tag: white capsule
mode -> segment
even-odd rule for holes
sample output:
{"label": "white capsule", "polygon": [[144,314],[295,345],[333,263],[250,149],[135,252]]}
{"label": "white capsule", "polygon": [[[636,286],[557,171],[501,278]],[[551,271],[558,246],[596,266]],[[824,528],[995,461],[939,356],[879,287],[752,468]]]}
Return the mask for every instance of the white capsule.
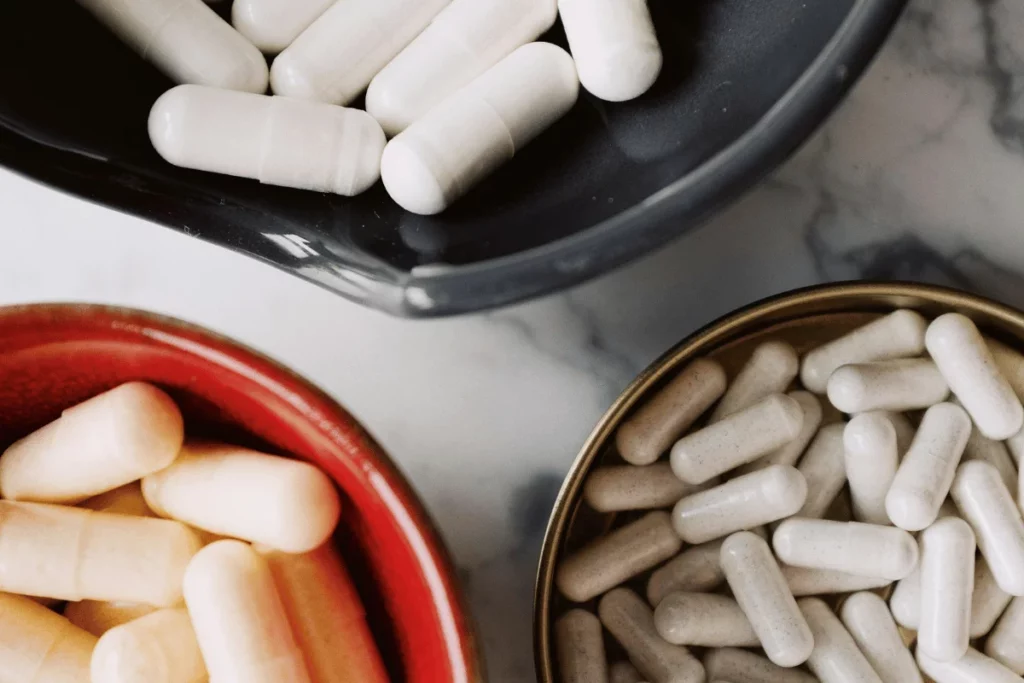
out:
{"label": "white capsule", "polygon": [[800,431],[803,413],[798,403],[790,397],[782,394],[772,394],[754,404],[715,423],[681,438],[672,448],[670,459],[673,471],[682,480],[692,484],[701,484],[740,465],[751,462],[796,438]]}
{"label": "white capsule", "polygon": [[828,380],[827,393],[832,405],[843,412],[852,413],[876,410],[903,411],[925,408],[945,400],[949,394],[948,386],[935,364],[930,359],[914,358],[879,361],[869,363],[844,365],[836,370]]}
{"label": "white capsule", "polygon": [[922,672],[938,683],[1020,683],[1021,678],[997,661],[982,654],[973,648],[969,648],[964,656],[952,662],[941,662],[930,657],[917,647],[916,659]]}
{"label": "white capsule", "polygon": [[266,92],[268,80],[267,63],[259,51],[201,0],[76,0],[79,4],[89,11],[144,59],[150,62],[176,83],[192,83],[227,89],[258,93]]}
{"label": "white capsule", "polygon": [[969,646],[972,596],[975,567],[975,537],[969,525],[961,519],[947,518],[938,521],[921,533],[921,610],[917,641],[918,649],[937,661],[953,661],[963,656]]}
{"label": "white capsule", "polygon": [[983,435],[996,440],[1007,439],[1019,431],[1024,423],[1024,410],[1019,399],[999,369],[981,334],[970,319],[958,313],[948,313],[937,318],[929,325],[926,335],[926,347],[951,388]]}
{"label": "white capsule", "polygon": [[616,445],[620,455],[629,463],[636,465],[653,464],[726,390],[726,376],[721,364],[709,359],[698,359],[693,361],[621,424],[616,434]]}
{"label": "white capsule", "polygon": [[927,323],[922,316],[912,310],[898,310],[852,331],[807,353],[804,357],[801,368],[801,379],[805,388],[816,393],[824,393],[829,378],[836,369],[843,365],[919,355],[924,349],[924,336]]}
{"label": "white capsule", "polygon": [[912,442],[916,431],[914,427],[908,419],[903,413],[888,411],[870,411],[864,414],[880,415],[886,417],[892,424],[896,432],[898,452],[901,458],[909,448]]}
{"label": "white capsule", "polygon": [[681,592],[672,592],[659,602],[654,612],[654,622],[659,635],[668,642],[679,645],[713,647],[757,647],[761,642],[737,601],[727,596],[707,593]]}
{"label": "white capsule", "polygon": [[674,533],[669,514],[663,511],[656,511],[599,538],[565,558],[556,571],[555,582],[561,593],[574,602],[583,602],[601,594],[676,554],[682,545],[680,538]]}
{"label": "white capsule", "polygon": [[995,467],[983,461],[972,461],[960,464],[951,490],[951,494],[964,519],[970,524],[977,538],[977,543],[1000,587],[1011,595],[1024,595],[1024,519]]}
{"label": "white capsule", "polygon": [[771,452],[759,458],[736,469],[736,475],[744,474],[776,464],[783,465],[796,465],[801,456],[816,433],[821,423],[823,414],[821,403],[815,395],[805,391],[794,391],[786,394],[798,403],[803,415],[800,431],[795,438]]}
{"label": "white capsule", "polygon": [[597,617],[583,609],[576,608],[570,610],[556,620],[554,627],[554,637],[561,679],[561,683],[603,683],[607,681],[608,671],[602,635],[601,624]]}
{"label": "white capsule", "polygon": [[916,631],[920,625],[921,597],[921,570],[919,561],[918,566],[908,575],[896,583],[889,600],[890,610],[896,622],[902,627]]}
{"label": "white capsule", "polygon": [[99,639],[92,654],[90,683],[206,683],[209,677],[186,609],[163,609],[109,630]]}
{"label": "white capsule", "polygon": [[974,586],[972,594],[970,635],[971,639],[982,637],[990,631],[1013,597],[1001,589],[983,557],[976,557],[975,564]]}
{"label": "white capsule", "polygon": [[844,460],[846,475],[850,488],[854,518],[860,521],[876,524],[890,524],[885,508],[885,499],[897,470],[899,458],[896,429],[884,413],[872,412],[854,416],[844,429]]}
{"label": "white capsule", "polygon": [[[688,548],[684,551],[652,572],[648,580],[646,592],[648,600],[652,606],[656,606],[669,593],[677,591],[702,593],[712,591],[726,580],[720,564],[720,552],[724,538]],[[748,530],[763,538],[768,538],[764,527],[759,526]]]}
{"label": "white capsule", "polygon": [[986,462],[996,468],[1004,484],[1013,497],[1017,498],[1018,480],[1018,473],[1014,462],[1006,446],[1003,442],[991,440],[981,434],[978,429],[974,427],[968,440],[961,461],[969,461],[976,460]]}
{"label": "white capsule", "polygon": [[375,117],[389,136],[398,134],[447,97],[476,78],[520,46],[535,40],[553,25],[557,15],[555,0],[452,0],[422,32],[373,78],[366,92],[366,111]]}
{"label": "white capsule", "polygon": [[96,642],[95,637],[71,624],[58,614],[22,596],[0,593],[0,683],[86,683],[89,678],[90,657]]}
{"label": "white capsule", "polygon": [[807,482],[807,496],[803,505],[796,514],[801,517],[820,518],[824,516],[846,482],[843,436],[845,425],[841,423],[825,425],[818,431],[800,462],[798,470]]}
{"label": "white capsule", "polygon": [[936,519],[940,506],[948,494],[971,429],[971,420],[963,409],[951,403],[939,403],[926,411],[910,448],[903,458],[886,498],[886,513],[895,525],[910,531],[918,531],[930,525]]}
{"label": "white capsule", "polygon": [[1024,456],[1024,427],[1018,433],[1010,437],[1004,443],[1017,468],[1020,468],[1022,456]]}
{"label": "white capsule", "polygon": [[799,370],[799,358],[791,345],[783,341],[771,340],[758,345],[752,352],[748,360],[731,383],[708,420],[714,422],[751,406],[772,394],[783,393],[789,387]]}
{"label": "white capsule", "polygon": [[986,338],[986,344],[999,370],[1019,398],[1024,402],[1024,355],[1003,343],[990,338]]}
{"label": "white capsule", "polygon": [[235,29],[262,51],[269,54],[276,54],[288,47],[305,29],[335,2],[335,0],[234,0],[231,7],[232,23]]}
{"label": "white capsule", "polygon": [[858,592],[848,597],[844,602],[840,612],[842,622],[883,683],[921,683],[921,677],[912,654],[907,648],[884,600],[876,594],[868,592]]}
{"label": "white capsule", "polygon": [[333,4],[314,21],[274,60],[270,73],[271,90],[277,95],[342,105],[348,104],[364,91],[375,75],[418,35],[451,0],[347,0]]}
{"label": "white capsule", "polygon": [[1012,599],[1008,607],[990,634],[985,644],[985,653],[1011,670],[1018,675],[1024,675],[1024,598],[1017,597]]}
{"label": "white capsule", "polygon": [[824,602],[817,598],[803,598],[798,603],[813,636],[814,646],[807,663],[812,672],[820,679],[821,683],[883,683],[840,620]]}
{"label": "white capsule", "polygon": [[792,566],[780,564],[783,575],[794,596],[799,597],[843,593],[881,588],[890,585],[892,581],[882,577],[865,576],[834,570]]}
{"label": "white capsule", "polygon": [[722,545],[721,564],[729,586],[743,612],[749,621],[769,659],[778,666],[793,667],[806,661],[814,645],[811,633],[768,545],[763,539],[749,532],[742,532],[731,535]]}
{"label": "white capsule", "polygon": [[817,679],[805,672],[798,669],[779,667],[763,657],[748,651],[734,648],[710,649],[705,655],[704,664],[709,681],[728,681],[732,683],[818,683]]}
{"label": "white capsule", "polygon": [[681,538],[690,544],[700,544],[744,529],[748,529],[790,516],[800,509],[807,497],[807,484],[801,473],[791,466],[775,465],[731,480],[719,486],[683,498],[673,507],[672,518],[673,526]]}
{"label": "white capsule", "polygon": [[635,667],[629,661],[621,661],[613,663],[609,668],[608,677],[608,683],[643,683],[643,679]]}
{"label": "white capsule", "polygon": [[616,588],[602,597],[598,605],[598,611],[601,622],[627,653],[631,662],[650,683],[703,683],[705,679],[703,665],[684,647],[670,644],[661,638],[655,629],[652,611],[636,594],[626,588]]}
{"label": "white capsule", "polygon": [[665,462],[644,466],[624,465],[597,468],[588,476],[583,488],[583,499],[592,508],[600,512],[608,512],[659,508],[671,506],[683,497],[707,488],[709,484],[695,485],[684,483],[672,472],[670,464]]}
{"label": "white capsule", "polygon": [[896,580],[903,578],[913,570],[918,560],[918,547],[913,537],[905,531],[894,527],[854,522],[836,522],[828,520],[793,518],[782,522],[774,532],[772,543],[779,560],[789,565],[832,570]]}

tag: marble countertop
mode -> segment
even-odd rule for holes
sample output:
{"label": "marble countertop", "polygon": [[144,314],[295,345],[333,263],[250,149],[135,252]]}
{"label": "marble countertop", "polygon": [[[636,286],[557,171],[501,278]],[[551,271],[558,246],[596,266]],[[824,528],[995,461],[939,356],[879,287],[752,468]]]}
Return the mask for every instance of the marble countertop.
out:
{"label": "marble countertop", "polygon": [[494,313],[437,321],[403,321],[364,309],[251,260],[156,226],[60,194],[0,171],[0,304],[49,300],[97,301],[142,307],[195,321],[263,350],[309,377],[349,407],[383,443],[419,489],[454,553],[482,636],[492,682],[515,683],[534,680],[531,644],[532,583],[544,526],[561,480],[588,432],[623,387],[650,361],[689,332],[743,304],[799,286],[849,278],[894,278],[932,282],[970,289],[1024,308],[1024,4],[1016,0],[914,0],[885,49],[839,111],[784,167],[733,207],[657,254],[574,290]]}

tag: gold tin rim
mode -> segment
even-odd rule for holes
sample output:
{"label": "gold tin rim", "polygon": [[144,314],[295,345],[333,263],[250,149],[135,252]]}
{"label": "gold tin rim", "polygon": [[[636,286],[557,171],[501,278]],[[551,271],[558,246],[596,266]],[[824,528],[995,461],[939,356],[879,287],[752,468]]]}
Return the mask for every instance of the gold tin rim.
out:
{"label": "gold tin rim", "polygon": [[606,411],[588,437],[572,464],[557,495],[544,536],[535,583],[534,600],[534,659],[539,683],[556,683],[550,631],[555,562],[572,514],[578,502],[585,476],[624,417],[650,390],[691,360],[744,335],[769,325],[811,316],[835,313],[878,312],[899,307],[910,308],[928,313],[955,310],[984,323],[987,328],[1024,340],[1024,313],[984,297],[941,286],[899,282],[858,282],[820,285],[794,290],[755,302],[717,319],[684,338],[645,368]]}

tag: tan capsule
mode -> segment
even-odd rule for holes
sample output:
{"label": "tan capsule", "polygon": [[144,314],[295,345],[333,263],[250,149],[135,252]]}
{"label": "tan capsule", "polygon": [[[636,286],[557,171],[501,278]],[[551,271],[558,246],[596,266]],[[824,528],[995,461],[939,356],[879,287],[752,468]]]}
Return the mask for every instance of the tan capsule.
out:
{"label": "tan capsule", "polygon": [[803,416],[800,430],[795,438],[771,452],[751,462],[741,466],[735,470],[737,475],[745,474],[774,464],[795,466],[797,462],[818,430],[822,420],[823,413],[820,401],[815,395],[805,391],[796,391],[786,394],[799,405]]}
{"label": "tan capsule", "polygon": [[0,459],[0,496],[6,499],[56,503],[75,503],[126,484],[170,465],[177,455],[183,441],[183,420],[178,408],[167,394],[152,385],[131,381],[64,411],[60,418],[8,447]]}
{"label": "tan capsule", "polygon": [[975,537],[967,523],[954,517],[938,521],[921,533],[921,613],[917,639],[918,649],[934,660],[945,662],[953,661],[963,656],[969,644],[975,558]]}
{"label": "tan capsule", "polygon": [[726,375],[720,364],[710,359],[696,359],[647,402],[639,407],[619,428],[616,434],[617,449],[626,462],[636,465],[646,465],[655,462],[726,390]]}
{"label": "tan capsule", "polygon": [[875,576],[892,580],[902,579],[914,569],[918,561],[918,547],[914,538],[904,530],[889,526],[859,523],[799,518],[793,518],[782,522],[774,532],[772,545],[780,561],[790,565],[833,570],[868,576]]}
{"label": "tan capsule", "polygon": [[814,646],[807,663],[812,672],[824,683],[881,683],[881,680],[840,620],[824,602],[817,598],[802,598],[798,604],[813,635]]}
{"label": "tan capsule", "polygon": [[685,496],[707,488],[709,483],[694,485],[683,482],[672,472],[670,464],[665,461],[643,466],[628,465],[597,468],[589,475],[584,485],[583,494],[584,501],[592,508],[600,512],[609,512],[660,508],[671,506]]}
{"label": "tan capsule", "polygon": [[1013,597],[1000,588],[983,557],[977,557],[975,563],[975,571],[971,605],[971,614],[970,635],[971,639],[982,637],[991,630]]}
{"label": "tan capsule", "polygon": [[89,681],[90,659],[97,640],[94,636],[70,624],[65,618],[27,598],[15,595],[0,594],[0,683],[84,683]]}
{"label": "tan capsule", "polygon": [[91,661],[91,683],[207,683],[207,673],[189,617],[184,608],[160,610],[107,631],[97,642]]}
{"label": "tan capsule", "polygon": [[655,627],[661,637],[673,644],[692,646],[717,647],[731,646],[740,647],[757,647],[761,642],[736,600],[726,596],[706,593],[672,592],[659,602],[654,612]]}
{"label": "tan capsule", "polygon": [[916,654],[916,659],[922,672],[938,683],[1020,683],[1020,677],[999,662],[982,654],[973,648],[969,648],[964,656],[952,662],[941,662],[928,656],[918,646]]}
{"label": "tan capsule", "polygon": [[828,510],[846,482],[843,436],[845,425],[840,423],[823,426],[814,438],[800,462],[798,470],[807,483],[807,496],[804,503],[796,514],[801,517],[812,518],[822,518]]}
{"label": "tan capsule", "polygon": [[599,595],[667,559],[679,551],[682,542],[673,529],[669,514],[663,511],[654,511],[635,521],[599,538],[565,558],[556,570],[555,583],[564,596],[576,602],[583,602]]}
{"label": "tan capsule", "polygon": [[896,431],[891,420],[882,412],[860,414],[852,418],[844,430],[844,464],[852,500],[853,515],[856,520],[874,524],[890,524],[885,508],[885,498],[897,470],[899,457]]}
{"label": "tan capsule", "polygon": [[888,586],[893,581],[881,577],[863,576],[835,570],[791,566],[780,563],[780,568],[787,583],[795,597],[800,597],[841,593],[873,589]]}
{"label": "tan capsule", "polygon": [[64,610],[64,616],[73,624],[98,637],[113,628],[147,615],[158,610],[153,606],[144,604],[127,602],[107,602],[87,600],[76,602],[69,602]]}
{"label": "tan capsule", "polygon": [[780,667],[763,657],[748,651],[734,648],[710,649],[705,655],[704,664],[709,681],[725,680],[734,683],[818,683],[817,679],[805,672],[798,669]]}
{"label": "tan capsule", "polygon": [[562,683],[606,683],[608,679],[608,672],[603,641],[601,624],[597,617],[583,609],[576,608],[570,610],[556,620],[554,627],[554,636],[558,663]]}
{"label": "tan capsule", "polygon": [[860,592],[850,595],[844,602],[840,612],[841,621],[883,683],[921,683],[922,679],[918,670],[913,656],[907,648],[884,600],[874,593]]}
{"label": "tan capsule", "polygon": [[616,588],[600,599],[598,610],[601,622],[627,653],[631,662],[650,683],[703,683],[705,676],[703,665],[684,647],[670,644],[661,638],[655,629],[652,611],[636,594],[626,588]]}
{"label": "tan capsule", "polygon": [[1024,675],[1024,598],[1018,597],[1012,599],[1009,605],[990,634],[985,644],[985,653],[1018,675]]}
{"label": "tan capsule", "polygon": [[708,420],[714,422],[747,408],[772,394],[785,392],[799,371],[799,359],[791,344],[778,340],[771,340],[762,343],[754,349],[746,363],[731,383]]}
{"label": "tan capsule", "polygon": [[267,562],[246,544],[239,541],[225,540],[206,546],[192,559],[184,578],[184,596],[199,646],[212,681],[219,683],[311,683],[301,652],[295,641],[287,616]]}
{"label": "tan capsule", "polygon": [[141,482],[136,481],[90,498],[79,504],[80,507],[96,511],[144,517],[153,517],[157,516],[146,503],[142,493]]}
{"label": "tan capsule", "polygon": [[[724,538],[688,548],[653,572],[648,579],[646,594],[651,605],[656,606],[665,596],[674,591],[695,592],[707,592],[716,588],[726,580],[721,568],[720,559],[721,548]],[[749,530],[763,538],[768,538],[763,527],[755,527]]]}
{"label": "tan capsule", "polygon": [[608,683],[644,683],[641,675],[631,663],[627,661],[619,661],[611,665],[609,669],[608,679]]}
{"label": "tan capsule", "polygon": [[334,530],[340,515],[340,503],[337,491],[328,476],[311,464],[224,444],[204,443],[186,443],[174,465],[143,479],[143,493],[149,506],[161,516],[173,518],[209,532],[262,544],[287,552],[305,553],[323,544]]}
{"label": "tan capsule", "polygon": [[973,428],[969,437],[962,457],[961,462],[974,461],[983,461],[993,466],[998,472],[1004,484],[1012,497],[1016,499],[1018,494],[1018,473],[1014,462],[1005,443],[989,439],[980,433],[977,428]]}
{"label": "tan capsule", "polygon": [[200,546],[195,534],[178,522],[112,514],[54,505],[0,501],[0,590],[26,595],[34,595],[74,601],[86,600],[139,602],[159,606],[173,606],[182,600],[181,581],[186,566]]}
{"label": "tan capsule", "polygon": [[875,410],[902,411],[922,409],[943,401],[949,396],[949,387],[933,361],[928,359],[915,358],[880,361],[870,363],[846,365],[837,369],[828,380],[827,391],[829,402],[843,413],[856,413]]}

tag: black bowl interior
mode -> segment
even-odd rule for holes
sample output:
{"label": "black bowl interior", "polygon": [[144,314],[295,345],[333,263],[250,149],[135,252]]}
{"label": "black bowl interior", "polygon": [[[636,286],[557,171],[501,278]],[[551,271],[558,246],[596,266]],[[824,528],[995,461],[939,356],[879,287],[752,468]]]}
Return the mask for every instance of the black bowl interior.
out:
{"label": "black bowl interior", "polygon": [[[481,309],[542,293],[587,278],[663,243],[719,206],[782,160],[823,118],[874,53],[904,3],[893,0],[649,0],[666,59],[663,73],[652,91],[634,102],[605,104],[584,92],[573,111],[445,213],[431,218],[406,213],[391,201],[380,183],[356,199],[260,185],[253,181],[176,168],[161,160],[149,144],[145,125],[152,102],[173,84],[118,41],[72,1],[6,0],[0,3],[0,163],[58,187],[258,257],[370,305],[401,314],[430,315]],[[557,25],[544,39],[566,44]],[[226,13],[227,1],[214,5]]]}

